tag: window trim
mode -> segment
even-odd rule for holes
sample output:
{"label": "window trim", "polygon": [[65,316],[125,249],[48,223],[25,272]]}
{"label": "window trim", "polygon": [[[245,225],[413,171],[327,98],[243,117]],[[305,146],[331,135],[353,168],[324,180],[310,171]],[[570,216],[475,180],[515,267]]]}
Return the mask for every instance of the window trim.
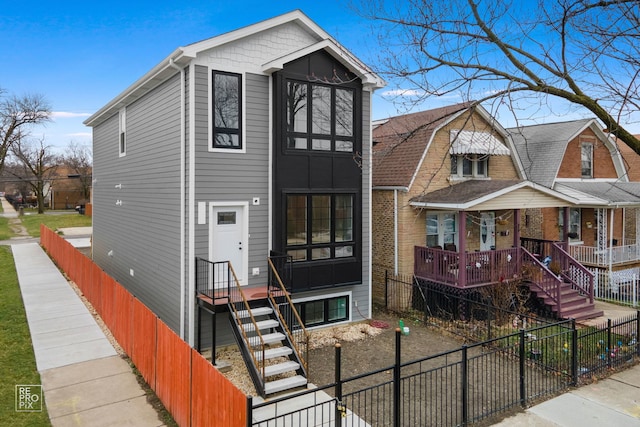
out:
{"label": "window trim", "polygon": [[[240,73],[209,68],[209,77],[210,89],[208,92],[208,118],[209,122],[208,137],[208,152],[229,153],[246,153],[245,122],[244,118],[246,113],[245,106],[245,93],[244,88],[246,85],[246,77],[245,73]],[[236,148],[214,147],[215,129],[215,115],[213,106],[214,100],[214,80],[216,74],[232,76],[238,77],[239,87],[239,97],[238,119],[239,123],[238,130],[238,134],[240,147]]]}
{"label": "window trim", "polygon": [[[490,178],[489,173],[489,163],[490,155],[486,154],[457,154],[459,155],[452,154],[450,157],[451,170],[450,172],[452,177],[456,179],[486,179]],[[470,160],[472,167],[472,175],[464,175],[464,161],[466,156],[469,155],[476,157],[476,160]],[[477,158],[485,157],[481,161],[485,166],[485,171],[483,175],[479,175],[477,171],[477,166],[479,162]],[[452,172],[454,160],[456,165],[456,173]]]}
{"label": "window trim", "polygon": [[[350,323],[352,322],[353,312],[351,308],[353,299],[352,295],[352,291],[345,291],[347,292],[342,292],[327,294],[323,294],[321,298],[316,297],[292,298],[293,305],[302,304],[309,302],[313,302],[324,301],[326,308],[328,305],[328,300],[335,299],[342,297],[347,297],[347,314],[346,319],[331,322],[327,321],[328,315],[326,309],[324,315],[325,320],[321,323],[310,326],[305,325],[306,330],[314,330],[312,329],[327,327],[328,325],[333,326]],[[304,321],[302,312],[299,312],[302,320]]]}
{"label": "window trim", "polygon": [[[437,244],[443,248],[445,244],[451,242],[445,242],[445,236],[450,234],[454,235],[452,243],[459,247],[460,233],[459,217],[456,211],[439,211],[435,210],[433,211],[427,211],[425,218],[425,245],[428,245],[429,236],[437,236],[438,241]],[[437,234],[430,234],[428,230],[428,223],[430,215],[435,215],[437,219]],[[454,223],[455,230],[453,233],[447,233],[444,224],[447,215],[452,215]]]}
{"label": "window trim", "polygon": [[127,141],[126,128],[126,107],[124,107],[119,110],[119,124],[118,141],[118,145],[119,157],[123,157],[126,156]]}
{"label": "window trim", "polygon": [[[582,140],[582,138],[580,142],[581,154],[580,158],[581,174],[581,178],[588,179],[592,179],[594,176],[594,144],[592,141]],[[583,162],[584,164],[584,158],[585,148],[588,148],[589,154],[589,174],[585,176]]]}

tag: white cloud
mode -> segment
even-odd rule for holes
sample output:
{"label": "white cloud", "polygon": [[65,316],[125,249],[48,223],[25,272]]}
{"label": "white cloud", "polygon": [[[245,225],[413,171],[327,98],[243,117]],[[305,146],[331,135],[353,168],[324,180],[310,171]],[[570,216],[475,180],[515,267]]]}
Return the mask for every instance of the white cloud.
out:
{"label": "white cloud", "polygon": [[88,113],[81,113],[69,112],[59,111],[55,111],[51,113],[51,117],[54,118],[73,118],[84,117],[88,117],[92,114]]}
{"label": "white cloud", "polygon": [[425,92],[421,90],[409,89],[396,89],[394,90],[389,90],[382,92],[383,97],[384,96],[398,96],[405,97],[424,96]]}

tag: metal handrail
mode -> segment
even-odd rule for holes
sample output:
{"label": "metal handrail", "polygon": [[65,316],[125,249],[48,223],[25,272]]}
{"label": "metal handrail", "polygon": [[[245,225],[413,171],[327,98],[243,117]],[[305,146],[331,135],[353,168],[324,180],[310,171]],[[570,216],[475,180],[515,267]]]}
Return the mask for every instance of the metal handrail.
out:
{"label": "metal handrail", "polygon": [[273,294],[275,292],[269,289],[268,296],[277,312],[286,333],[302,365],[305,372],[307,372],[308,367],[307,356],[306,358],[309,345],[309,335],[293,303],[290,298],[288,293],[271,259],[268,258],[269,265],[280,288],[279,290],[284,297],[302,332],[305,346],[304,356],[299,348],[298,342],[293,335],[288,323],[285,319],[280,309],[279,305],[275,300]]}
{"label": "metal handrail", "polygon": [[[265,343],[249,305],[248,301],[241,288],[239,281],[233,268],[230,262],[228,262],[228,267],[234,280],[236,289],[241,297],[241,301],[232,301],[230,293],[228,304],[235,314],[234,318],[239,331],[240,331],[254,364],[259,370],[261,374],[262,383],[261,384],[262,391],[264,391],[266,362],[265,353]],[[248,337],[243,326],[244,325],[240,320],[236,306],[236,302],[241,302],[249,315],[249,317],[259,340],[262,354],[260,363],[256,358],[255,352],[252,349],[251,338]]]}

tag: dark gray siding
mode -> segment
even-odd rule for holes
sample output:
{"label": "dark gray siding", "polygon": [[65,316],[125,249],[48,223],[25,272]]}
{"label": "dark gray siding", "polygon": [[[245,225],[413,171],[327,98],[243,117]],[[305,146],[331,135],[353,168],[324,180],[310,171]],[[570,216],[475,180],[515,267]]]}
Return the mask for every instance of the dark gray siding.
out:
{"label": "dark gray siding", "polygon": [[[118,114],[94,128],[94,202],[93,235],[94,259],[99,265],[151,309],[174,330],[180,332],[180,171],[180,78],[178,74],[126,108],[127,156],[119,157],[118,144]],[[116,205],[117,200],[123,201],[120,206]]]}
{"label": "dark gray siding", "polygon": [[[247,74],[245,79],[244,94],[245,109],[244,120],[245,125],[244,142],[247,152],[209,152],[208,129],[208,96],[210,77],[206,68],[197,66],[195,74],[196,81],[195,162],[196,173],[195,186],[195,202],[229,202],[236,201],[249,203],[249,251],[247,268],[249,281],[248,285],[266,285],[267,277],[268,236],[269,224],[268,219],[269,197],[268,191],[269,171],[269,78],[265,76]],[[209,232],[208,220],[206,225],[195,225],[195,256],[208,258]],[[260,275],[252,276],[250,270],[255,267],[260,267]],[[260,205],[254,206],[251,202],[254,197],[260,197]]]}

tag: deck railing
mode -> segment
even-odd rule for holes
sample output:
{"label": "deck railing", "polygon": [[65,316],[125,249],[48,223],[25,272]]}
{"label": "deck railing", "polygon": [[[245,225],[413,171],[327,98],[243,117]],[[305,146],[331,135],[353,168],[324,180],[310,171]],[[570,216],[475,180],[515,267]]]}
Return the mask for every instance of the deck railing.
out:
{"label": "deck railing", "polygon": [[[458,252],[450,251],[434,248],[415,246],[414,251],[414,274],[418,277],[425,278],[434,282],[459,287],[472,287],[485,284],[496,283],[519,276],[521,268],[519,248],[515,248],[459,254]],[[460,269],[462,264],[464,265],[464,279]]]}
{"label": "deck railing", "polygon": [[640,245],[634,243],[621,246],[614,246],[603,250],[596,247],[588,246],[582,246],[574,245],[570,246],[570,252],[573,257],[583,264],[598,266],[616,265],[640,261]]}

